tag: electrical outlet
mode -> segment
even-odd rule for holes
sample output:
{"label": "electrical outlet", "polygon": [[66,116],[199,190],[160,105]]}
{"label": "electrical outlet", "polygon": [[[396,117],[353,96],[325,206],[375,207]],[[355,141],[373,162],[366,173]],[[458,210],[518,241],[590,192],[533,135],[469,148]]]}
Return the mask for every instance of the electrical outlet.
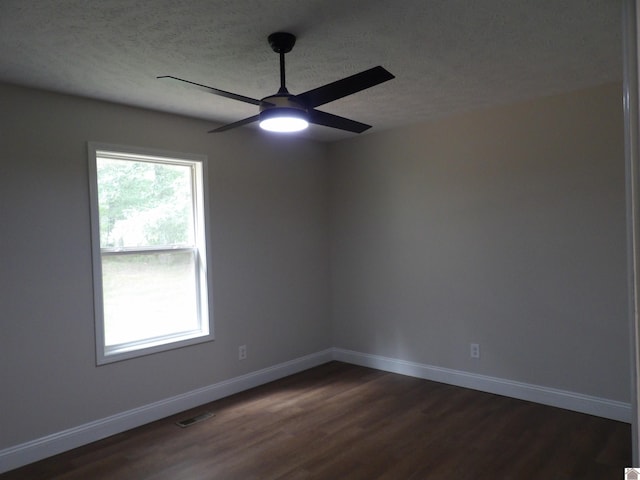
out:
{"label": "electrical outlet", "polygon": [[470,357],[472,358],[479,359],[480,357],[480,345],[476,343],[471,343],[470,346]]}
{"label": "electrical outlet", "polygon": [[239,360],[245,360],[247,357],[247,349],[246,345],[240,345],[238,349],[238,356]]}

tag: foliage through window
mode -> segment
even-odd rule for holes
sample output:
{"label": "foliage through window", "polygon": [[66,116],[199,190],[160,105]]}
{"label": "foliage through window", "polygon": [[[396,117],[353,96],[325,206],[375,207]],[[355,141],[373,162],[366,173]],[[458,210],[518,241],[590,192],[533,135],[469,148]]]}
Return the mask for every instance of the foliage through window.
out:
{"label": "foliage through window", "polygon": [[208,302],[206,242],[205,235],[205,206],[206,158],[197,156],[167,154],[99,144],[89,144],[90,164],[97,351],[99,364],[212,339]]}

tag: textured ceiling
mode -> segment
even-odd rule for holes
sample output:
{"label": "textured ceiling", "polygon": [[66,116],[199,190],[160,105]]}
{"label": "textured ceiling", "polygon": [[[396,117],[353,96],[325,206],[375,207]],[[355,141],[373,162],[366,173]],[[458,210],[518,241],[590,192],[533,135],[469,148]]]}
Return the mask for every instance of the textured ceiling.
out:
{"label": "textured ceiling", "polygon": [[[381,64],[397,79],[323,106],[322,110],[374,125],[370,132],[442,117],[464,111],[588,87],[622,78],[621,3],[615,0],[173,0],[1,0],[0,5],[0,81],[209,119],[214,127],[256,114],[257,107],[181,86],[176,82],[155,79],[159,75],[172,75],[255,98],[275,93],[279,85],[278,57],[270,48],[265,38],[274,31],[290,31],[299,37],[295,48],[287,57],[287,87],[296,94]],[[315,125],[303,135],[327,142],[356,135]]]}

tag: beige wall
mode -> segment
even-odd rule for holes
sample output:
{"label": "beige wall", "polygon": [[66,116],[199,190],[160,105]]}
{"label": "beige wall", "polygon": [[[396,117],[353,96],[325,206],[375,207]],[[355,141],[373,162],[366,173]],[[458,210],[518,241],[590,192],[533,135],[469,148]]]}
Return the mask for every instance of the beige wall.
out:
{"label": "beige wall", "polygon": [[[327,322],[329,308],[327,204],[325,146],[306,141],[280,140],[242,130],[218,135],[209,135],[210,123],[121,106],[0,85],[0,356],[0,448],[15,445],[328,348],[331,344]],[[95,357],[86,142],[90,140],[208,155],[211,193],[211,241],[216,341],[96,368]],[[237,349],[242,343],[248,346],[248,360],[239,363]]]}
{"label": "beige wall", "polygon": [[[629,401],[625,266],[624,172],[620,86],[614,85],[466,115],[404,129],[361,136],[328,146],[295,139],[284,140],[243,129],[217,136],[204,133],[212,126],[202,121],[4,85],[0,87],[0,399],[0,450],[334,346],[577,392],[625,402]],[[87,140],[206,154],[210,164],[215,342],[97,367],[95,358],[86,146]],[[481,343],[482,359],[469,360],[469,342]],[[237,361],[237,346],[247,343],[249,359]]]}
{"label": "beige wall", "polygon": [[[625,198],[621,86],[607,85],[594,89],[463,115],[432,123],[342,141],[330,147],[332,211],[332,312],[334,346],[384,356],[629,402],[629,356],[626,289]],[[481,360],[470,360],[470,342],[481,343]]]}

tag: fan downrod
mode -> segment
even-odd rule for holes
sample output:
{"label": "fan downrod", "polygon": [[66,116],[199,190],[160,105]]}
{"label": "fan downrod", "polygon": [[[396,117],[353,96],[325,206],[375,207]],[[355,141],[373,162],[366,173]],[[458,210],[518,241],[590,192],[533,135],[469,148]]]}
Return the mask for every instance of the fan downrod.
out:
{"label": "fan downrod", "polygon": [[281,54],[285,54],[291,51],[296,42],[296,38],[293,34],[285,32],[277,32],[270,35],[269,34],[268,41],[274,52]]}

